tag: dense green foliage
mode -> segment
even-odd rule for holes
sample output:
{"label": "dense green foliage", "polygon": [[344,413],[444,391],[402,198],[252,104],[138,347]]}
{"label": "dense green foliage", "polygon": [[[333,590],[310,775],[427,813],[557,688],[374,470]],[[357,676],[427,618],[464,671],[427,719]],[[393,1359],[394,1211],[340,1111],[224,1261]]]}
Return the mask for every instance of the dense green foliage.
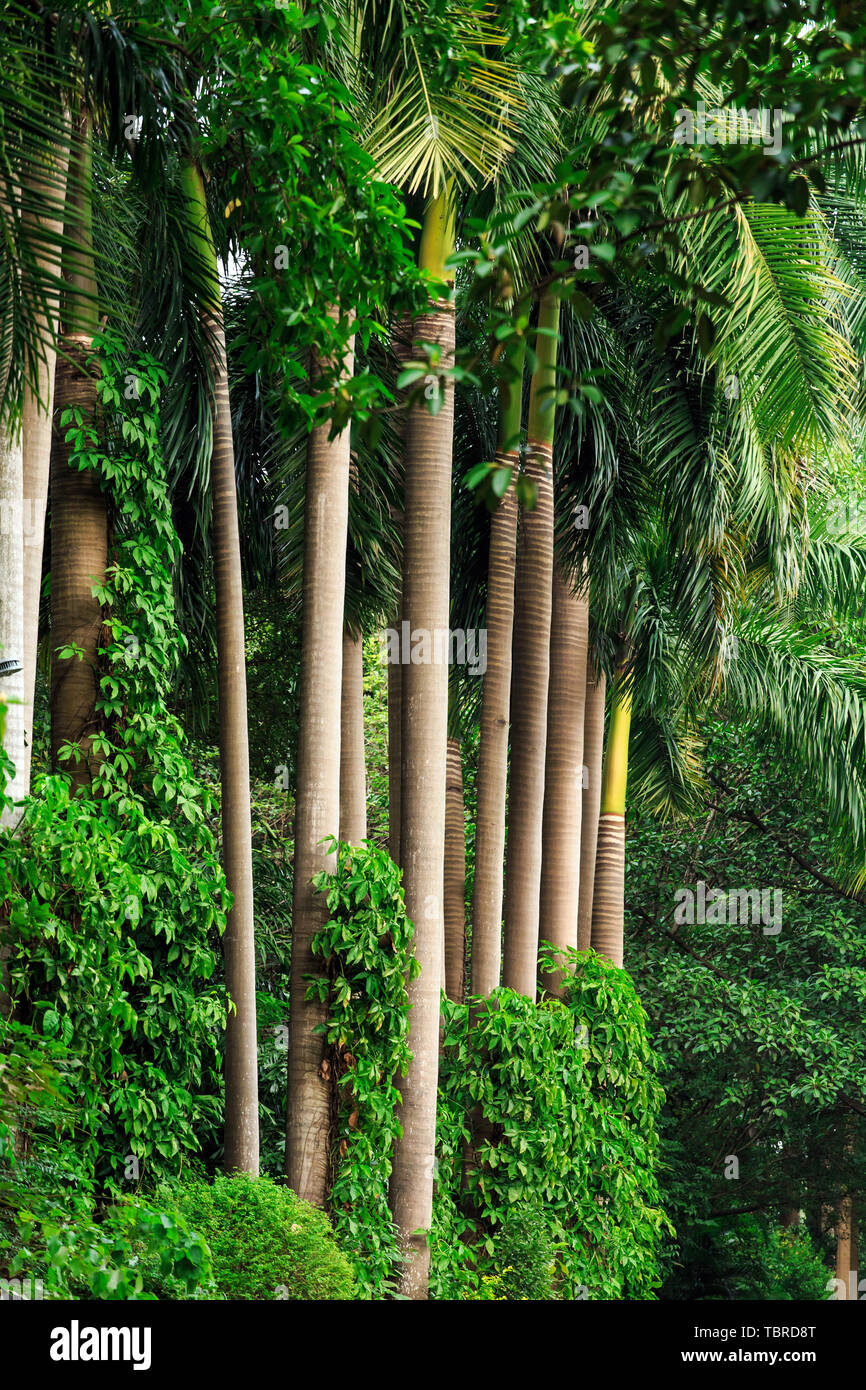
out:
{"label": "dense green foliage", "polygon": [[[713,803],[692,820],[661,826],[644,816],[632,826],[626,895],[632,956],[657,1048],[667,1067],[667,1103],[662,1120],[663,1186],[667,1208],[680,1235],[680,1251],[671,1250],[670,1292],[693,1298],[695,1288],[711,1287],[742,1241],[732,1245],[731,1222],[738,1212],[758,1213],[763,1241],[773,1245],[772,1225],[780,1213],[803,1208],[820,1249],[823,1211],[834,1202],[840,1183],[856,1191],[863,1180],[862,1159],[847,1150],[844,1136],[856,1107],[866,1066],[861,1021],[865,998],[862,937],[864,906],[859,895],[833,877],[830,829],[819,797],[804,784],[792,798],[790,765],[780,750],[719,713],[707,726]],[[710,889],[778,885],[783,896],[780,929],[757,922],[676,922],[676,893],[701,881]],[[767,1287],[753,1269],[756,1286]]]}
{"label": "dense green foliage", "polygon": [[[73,444],[73,466],[95,471],[113,500],[113,560],[100,593],[105,613],[100,659],[99,731],[92,743],[100,765],[89,794],[72,797],[67,779],[53,774],[38,778],[15,835],[0,834],[0,900],[6,901],[16,948],[10,983],[19,1016],[44,1036],[74,1047],[79,1063],[77,1105],[80,1140],[107,1192],[121,1192],[129,1159],[148,1182],[175,1172],[179,1159],[213,1143],[219,1122],[220,1042],[226,1003],[213,979],[226,902],[225,882],[206,819],[211,798],[190,764],[181,727],[167,708],[181,638],[174,622],[171,570],[178,551],[158,441],[158,399],[163,373],[153,360],[126,356],[116,339],[102,338],[98,348],[100,418],[63,421]],[[138,383],[129,396],[124,384]]]}
{"label": "dense green foliage", "polygon": [[[624,972],[591,951],[569,953],[559,994],[544,945],[540,1002],[502,986],[487,998],[442,1002],[435,1152],[424,1157],[424,1202],[433,1183],[430,1292],[436,1300],[824,1299],[845,1199],[863,1194],[866,1051],[866,731],[863,389],[866,330],[865,20],[847,0],[626,0],[597,4],[404,0],[383,6],[322,0],[122,0],[117,4],[9,0],[0,29],[0,493],[30,504],[15,440],[53,335],[66,358],[76,299],[101,326],[85,357],[97,407],[56,412],[73,471],[96,480],[107,505],[109,567],[76,576],[100,606],[96,706],[85,711],[89,786],[69,778],[82,746],[46,752],[53,665],[85,654],[54,641],[46,617],[60,488],[48,493],[32,784],[17,813],[4,789],[14,768],[0,745],[0,1278],[38,1280],[49,1299],[384,1299],[395,1295],[408,1258],[388,1205],[411,1058],[409,991],[418,971],[401,870],[388,854],[390,759],[411,782],[410,755],[389,749],[388,680],[377,637],[404,614],[402,543],[424,511],[424,432],[455,386],[451,528],[450,623],[484,630],[493,512],[514,477],[521,536],[538,497],[523,433],[512,466],[501,466],[500,406],[550,397],[556,515],[545,563],[585,592],[591,655],[609,683],[624,660],[631,680]],[[328,918],[311,943],[317,971],[302,983],[322,1010],[320,1079],[330,1100],[325,1211],[304,1203],[286,1184],[286,1063],[294,1021],[289,1014],[302,640],[312,576],[304,572],[304,515],[330,523],[307,443],[314,426],[347,443],[346,593],[332,626],[363,637],[368,839],[359,847],[328,840],[336,867],[313,880]],[[228,681],[250,741],[256,1012],[261,1175],[222,1176],[227,996],[224,967],[232,818],[216,690]],[[471,962],[482,680],[452,667],[446,717],[461,750],[466,961]],[[456,218],[454,363],[438,343],[403,344],[402,328],[452,291],[417,268],[446,191]],[[213,514],[231,462],[211,479],[215,422],[230,425],[240,533],[237,557]],[[772,919],[677,913],[699,890],[772,895]],[[226,641],[226,573],[236,561],[246,661],[218,674],[217,627]],[[701,102],[746,121],[730,139],[679,138]],[[556,381],[539,385],[540,302],[559,299]],[[226,336],[230,421],[214,413],[217,322]],[[7,546],[0,555],[3,618],[28,587]],[[742,137],[754,108],[778,122],[778,142]],[[68,181],[56,158],[68,143],[82,179]],[[529,696],[514,662],[512,712]],[[209,234],[190,236],[191,209]]]}
{"label": "dense green foliage", "polygon": [[206,1245],[181,1217],[141,1198],[128,1198],[106,1205],[100,1198],[92,1146],[83,1145],[77,1110],[77,1089],[81,1064],[61,1045],[11,1021],[0,1032],[0,1277],[17,1282],[23,1298],[153,1299],[160,1281],[168,1281],[186,1297],[194,1296],[200,1282],[210,1280],[210,1261]]}
{"label": "dense green foliage", "polygon": [[[440,1066],[432,1293],[439,1298],[479,1297],[482,1276],[498,1275],[509,1296],[540,1296],[561,1288],[561,1297],[648,1297],[659,1282],[657,1251],[669,1226],[661,1210],[655,1173],[656,1123],[662,1097],[643,1013],[630,978],[588,953],[570,963],[566,1000],[551,999],[539,1008],[511,990],[498,989],[468,1030],[469,1008],[444,1001],[444,1046]],[[317,880],[333,917],[314,943],[328,970],[313,987],[327,1007],[328,1070],[336,1107],[331,1204],[337,1230],[353,1254],[363,1289],[374,1298],[387,1292],[399,1257],[387,1203],[390,1158],[399,1123],[397,1079],[408,1061],[405,980],[412,974],[411,929],[403,910],[400,872],[384,852],[369,844],[360,849],[339,845],[337,873]],[[534,1253],[527,1271],[526,1246]]]}
{"label": "dense green foliage", "polygon": [[[499,1253],[496,1236],[516,1206],[537,1213],[525,1228],[529,1234],[540,1209],[556,1250],[562,1297],[649,1297],[658,1283],[658,1250],[669,1226],[661,1209],[655,1171],[656,1121],[663,1098],[641,1008],[630,978],[588,952],[569,961],[565,1000],[549,998],[539,1008],[513,991],[498,989],[471,1020],[467,1006],[447,1006],[441,1075],[439,1175],[434,1247],[435,1285],[441,1296],[456,1296],[474,1262],[480,1272],[501,1271],[514,1253],[515,1237],[512,1233]],[[472,1151],[463,1168],[467,1143]]]}
{"label": "dense green foliage", "polygon": [[361,1286],[368,1293],[383,1293],[389,1286],[395,1258],[395,1236],[387,1199],[393,1147],[399,1128],[399,1078],[409,1063],[406,979],[418,970],[411,952],[412,927],[405,914],[399,869],[384,851],[368,844],[360,848],[339,844],[336,874],[319,876],[314,883],[326,895],[330,921],[314,938],[313,950],[326,966],[326,974],[311,983],[309,993],[327,1005],[325,1032],[329,1048],[325,1062],[337,1117],[334,1125],[330,1201],[336,1229],[356,1261]]}
{"label": "dense green foliage", "polygon": [[202,1296],[249,1300],[328,1300],[353,1298],[356,1286],[350,1264],[340,1250],[326,1214],[304,1203],[290,1189],[267,1178],[239,1174],[228,1177],[218,1175],[212,1183],[187,1181],[165,1193],[165,1199],[206,1242],[212,1260],[212,1281],[204,1284]]}

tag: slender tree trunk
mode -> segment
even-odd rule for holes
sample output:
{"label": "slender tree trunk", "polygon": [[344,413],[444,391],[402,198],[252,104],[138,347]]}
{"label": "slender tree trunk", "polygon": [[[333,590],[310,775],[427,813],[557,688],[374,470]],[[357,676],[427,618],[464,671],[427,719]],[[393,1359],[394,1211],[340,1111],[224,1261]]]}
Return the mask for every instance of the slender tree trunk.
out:
{"label": "slender tree trunk", "polygon": [[[447,635],[449,623],[450,515],[453,419],[453,383],[445,380],[442,408],[434,416],[421,404],[412,405],[407,417],[403,610],[411,630],[427,634],[429,661],[405,665],[402,674],[402,746],[401,847],[407,915],[415,926],[414,948],[421,974],[409,984],[409,1045],[413,1059],[402,1085],[402,1134],[396,1145],[390,1192],[391,1207],[408,1260],[400,1277],[400,1293],[415,1300],[427,1297],[435,1140],[443,916],[446,761],[448,701]],[[420,264],[441,280],[446,279],[445,262],[454,245],[454,219],[450,191],[445,191],[430,204],[424,219]],[[453,301],[436,303],[414,324],[414,340],[440,345],[444,367],[453,362],[455,326]],[[445,634],[446,642],[436,642],[436,633]]]}
{"label": "slender tree trunk", "polygon": [[[401,803],[401,776],[402,760],[401,737],[402,705],[402,665],[398,662],[388,662],[387,708],[388,720],[388,776],[389,798],[389,854],[396,864],[401,864],[400,827]],[[399,613],[395,623],[395,629],[399,634],[401,618]]]}
{"label": "slender tree trunk", "polygon": [[[538,335],[536,351],[539,362],[532,379],[528,420],[527,475],[537,486],[537,504],[521,518],[518,541],[514,638],[511,755],[506,862],[504,984],[533,999],[536,995],[550,643],[553,555],[553,450],[556,337]],[[549,292],[539,303],[539,329],[558,330],[559,300]]]}
{"label": "slender tree trunk", "polygon": [[348,625],[344,625],[342,651],[341,733],[340,742],[340,798],[339,837],[343,842],[360,846],[367,836],[366,813],[366,777],[364,736],[363,645],[363,634],[353,635]]}
{"label": "slender tree trunk", "polygon": [[[25,776],[25,746],[24,689],[22,657],[23,635],[23,467],[20,423],[0,421],[0,664],[0,700],[3,706],[4,723],[2,747],[14,765],[14,773],[6,783],[4,793],[15,801],[27,795],[28,788]],[[21,813],[15,809],[3,810],[0,814],[0,828],[13,828]]]}
{"label": "slender tree trunk", "polygon": [[[571,584],[556,568],[553,580],[543,834],[543,854],[541,888],[541,936],[558,949],[576,949],[577,944],[584,745],[584,701],[580,698],[586,688],[588,609],[586,598],[572,592]],[[551,993],[561,993],[563,981],[559,972],[546,978],[546,986]]]}
{"label": "slender tree trunk", "polygon": [[835,1219],[837,1300],[857,1300],[859,1295],[859,1277],[858,1266],[859,1260],[856,1203],[854,1197],[849,1195],[839,1201]]}
{"label": "slender tree trunk", "polygon": [[201,170],[190,162],[183,172],[192,232],[200,254],[205,258],[212,289],[211,303],[203,307],[203,322],[210,344],[210,362],[214,383],[213,448],[211,466],[212,534],[217,636],[223,865],[234,904],[229,912],[223,942],[227,990],[234,1007],[227,1020],[225,1051],[225,1111],[224,1170],[259,1173],[258,1084],[253,883],[243,595],[236,485],[225,342],[218,271]]}
{"label": "slender tree trunk", "polygon": [[[14,651],[18,636],[16,615],[21,616],[21,607],[18,601],[23,574],[19,574],[20,545],[16,547],[16,537],[20,538],[20,527],[16,526],[15,510],[20,503],[20,450],[16,442],[13,423],[0,419],[0,661],[10,663],[9,674],[4,676],[0,667],[0,744],[13,762],[22,755],[23,717],[20,730],[15,730],[16,699],[20,685],[20,674],[10,668],[15,659]],[[0,1020],[12,1017],[12,1003],[9,991],[8,961],[10,953],[8,909],[0,905]],[[3,792],[14,799],[22,795],[16,763],[15,773],[7,783],[3,778]],[[4,809],[0,814],[0,830],[14,828],[16,814]],[[0,402],[4,391],[9,363],[0,361]],[[20,696],[17,709],[21,711]]]}
{"label": "slender tree trunk", "polygon": [[[89,117],[83,111],[75,121],[71,139],[63,267],[64,289],[63,330],[55,373],[55,427],[50,460],[51,524],[51,746],[53,765],[69,773],[74,787],[89,786],[100,759],[91,746],[96,729],[96,704],[98,693],[98,653],[102,623],[102,605],[92,592],[94,584],[104,584],[108,555],[108,504],[95,472],[69,467],[71,449],[64,439],[68,428],[59,424],[65,409],[77,407],[86,423],[94,417],[97,400],[96,368],[87,362],[99,321],[92,237],[92,137]],[[60,750],[66,743],[78,746],[80,758],[60,761]],[[59,658],[58,650],[74,646],[82,654]]]}
{"label": "slender tree trunk", "polygon": [[462,1003],[464,996],[465,942],[465,892],[466,862],[465,821],[461,745],[458,739],[449,737],[447,748],[445,834],[444,890],[444,954],[445,990],[449,999]]}
{"label": "slender tree trunk", "polygon": [[55,344],[59,326],[59,292],[51,287],[49,279],[60,275],[60,239],[64,222],[57,212],[64,199],[69,153],[68,146],[49,152],[44,171],[34,170],[26,182],[30,204],[24,216],[38,237],[37,245],[43,249],[36,256],[45,278],[46,312],[36,311],[44,357],[39,360],[36,385],[25,383],[22,417],[24,528],[23,649],[22,647],[25,749],[22,777],[25,790],[29,792],[34,724],[34,705],[45,520],[49,485],[56,353]]}
{"label": "slender tree trunk", "polygon": [[[496,464],[513,469],[510,484],[491,517],[486,618],[487,638],[487,666],[483,678],[478,761],[476,780],[476,846],[473,894],[471,978],[471,994],[486,996],[500,985],[502,944],[503,867],[505,856],[505,830],[515,578],[518,514],[516,479],[519,466],[519,439],[521,419],[522,383],[519,374],[515,381],[504,380],[500,386],[499,448]],[[524,353],[522,345],[511,361],[518,373],[522,373]]]}
{"label": "slender tree trunk", "polygon": [[[402,664],[400,660],[388,663],[388,689],[387,696],[388,730],[389,844],[389,854],[395,863],[401,864],[401,796],[402,762],[401,732],[402,724]],[[391,336],[391,352],[397,376],[412,354],[413,331],[411,320],[404,315],[393,324]],[[401,486],[405,488],[406,415],[404,409],[398,409],[394,418],[394,431],[399,443],[402,469]],[[392,625],[399,636],[403,616],[402,579],[401,588],[396,612],[393,617]],[[393,512],[392,516],[397,528],[402,548],[404,512]],[[399,408],[405,400],[406,392],[395,389],[395,400]]]}
{"label": "slender tree trunk", "polygon": [[629,737],[631,717],[631,677],[626,672],[627,657],[623,655],[618,662],[603,776],[594,891],[591,945],[596,952],[621,967],[623,963],[625,849],[625,811]]}
{"label": "slender tree trunk", "polygon": [[583,790],[580,853],[578,925],[578,950],[590,949],[595,874],[601,794],[604,738],[604,722],[606,683],[604,673],[595,674],[592,661],[588,657],[585,702],[584,733],[584,764],[586,768],[586,780]]}
{"label": "slender tree trunk", "polygon": [[[335,856],[320,842],[340,829],[342,669],[346,552],[350,471],[350,431],[348,427],[331,440],[327,423],[312,431],[307,448],[305,500],[299,736],[295,817],[295,839],[288,1078],[286,1173],[290,1184],[303,1199],[324,1207],[329,1183],[330,1083],[323,1071],[324,1041],[314,1029],[325,1020],[325,1007],[317,1000],[306,1000],[307,976],[317,970],[310,943],[328,918],[326,899],[312,888],[312,877],[335,868]],[[343,376],[349,377],[353,369],[353,338],[344,355]],[[327,368],[325,359],[316,359],[311,366],[314,378]]]}

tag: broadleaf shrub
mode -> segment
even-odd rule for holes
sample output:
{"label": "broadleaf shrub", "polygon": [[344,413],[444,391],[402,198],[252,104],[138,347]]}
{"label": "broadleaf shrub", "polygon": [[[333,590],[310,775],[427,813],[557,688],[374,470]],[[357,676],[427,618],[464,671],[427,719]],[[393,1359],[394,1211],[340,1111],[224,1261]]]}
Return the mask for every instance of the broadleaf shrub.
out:
{"label": "broadleaf shrub", "polygon": [[[278,1299],[301,1300],[344,1300],[356,1297],[356,1282],[350,1262],[340,1249],[326,1213],[301,1200],[292,1190],[266,1176],[218,1175],[212,1183],[201,1180],[183,1183],[164,1192],[163,1201],[206,1241],[212,1263],[212,1284],[206,1295],[218,1298],[263,1301]],[[164,1290],[171,1297],[170,1286]]]}

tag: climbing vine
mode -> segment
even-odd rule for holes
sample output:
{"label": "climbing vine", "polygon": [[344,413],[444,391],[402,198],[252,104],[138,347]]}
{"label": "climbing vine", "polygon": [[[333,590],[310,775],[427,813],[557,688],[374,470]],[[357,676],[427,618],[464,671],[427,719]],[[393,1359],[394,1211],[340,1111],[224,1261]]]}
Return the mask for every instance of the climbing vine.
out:
{"label": "climbing vine", "polygon": [[[103,608],[102,638],[98,652],[97,730],[90,745],[94,773],[89,787],[74,793],[64,772],[37,777],[15,834],[4,834],[0,862],[0,893],[13,937],[11,985],[17,1017],[46,1037],[74,1045],[80,1064],[77,1088],[77,1130],[83,1152],[90,1154],[101,1189],[114,1192],[170,1175],[208,1139],[215,1143],[220,1113],[220,1047],[227,1005],[213,977],[229,898],[210,829],[211,796],[193,773],[180,727],[168,708],[169,689],[183,639],[176,629],[171,573],[179,552],[159,442],[159,396],[165,373],[147,354],[130,360],[119,338],[107,333],[95,339],[90,366],[97,376],[98,406],[91,418],[77,408],[65,411],[60,423],[72,448],[70,467],[95,472],[108,499],[112,530],[111,559],[104,581],[93,586]],[[73,744],[60,749],[61,768],[81,754]],[[59,655],[84,659],[67,647]]]}
{"label": "climbing vine", "polygon": [[360,1287],[367,1296],[384,1292],[390,1285],[398,1256],[394,1229],[387,1202],[392,1150],[400,1129],[400,1099],[396,1081],[409,1064],[407,979],[415,976],[419,968],[411,952],[413,928],[405,912],[400,870],[385,851],[368,842],[359,848],[332,842],[337,851],[336,872],[316,875],[313,886],[326,895],[330,920],[313,938],[312,951],[324,964],[326,973],[310,982],[308,997],[317,997],[328,1007],[324,1029],[328,1050],[322,1068],[332,1087],[332,1168],[330,1207],[336,1230],[356,1261]]}
{"label": "climbing vine", "polygon": [[[438,1297],[475,1297],[478,1278],[504,1271],[518,1247],[524,1260],[534,1250],[551,1265],[546,1274],[552,1288],[564,1299],[647,1298],[659,1284],[658,1254],[663,1236],[672,1230],[658,1201],[656,1120],[664,1097],[646,1030],[646,1018],[629,976],[590,952],[569,954],[564,999],[544,998],[539,1005],[504,987],[479,1003],[470,1031],[468,1006],[445,1001],[445,1039],[440,1065],[437,1194],[434,1203],[431,1291]],[[542,955],[544,970],[554,969],[550,956]]]}

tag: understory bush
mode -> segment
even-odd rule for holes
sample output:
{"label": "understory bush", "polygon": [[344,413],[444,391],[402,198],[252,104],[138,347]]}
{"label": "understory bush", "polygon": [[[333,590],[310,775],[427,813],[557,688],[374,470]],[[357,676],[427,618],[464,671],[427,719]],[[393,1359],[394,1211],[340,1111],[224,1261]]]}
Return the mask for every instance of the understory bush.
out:
{"label": "understory bush", "polygon": [[[213,1183],[192,1180],[162,1193],[163,1201],[206,1241],[212,1264],[212,1285],[202,1291],[207,1297],[243,1300],[342,1300],[356,1297],[355,1279],[349,1260],[340,1249],[327,1215],[299,1198],[291,1189],[268,1178],[238,1174],[217,1176]],[[162,1285],[164,1296],[178,1296],[169,1281]]]}

